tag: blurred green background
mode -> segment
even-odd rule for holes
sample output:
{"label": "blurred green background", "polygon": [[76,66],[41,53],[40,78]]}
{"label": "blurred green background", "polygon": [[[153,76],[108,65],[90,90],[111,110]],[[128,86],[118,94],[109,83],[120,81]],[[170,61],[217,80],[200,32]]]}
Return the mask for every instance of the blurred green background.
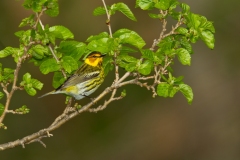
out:
{"label": "blurred green background", "polygon": [[[198,160],[240,160],[240,115],[239,86],[240,76],[239,67],[240,51],[239,46],[240,10],[240,0],[219,1],[215,0],[202,0],[198,1],[188,0],[180,0],[191,6],[191,11],[205,16],[214,23],[216,30],[216,42],[214,50],[208,49],[202,41],[192,45],[195,53],[192,57],[192,63],[190,67],[180,65],[177,61],[174,65],[174,76],[185,75],[184,81],[192,87],[194,92],[194,99],[192,105],[188,105],[186,99],[179,93],[173,98],[151,98],[151,92],[137,86],[126,86],[127,95],[124,99],[110,104],[107,109],[97,113],[83,113],[53,132],[54,137],[42,139],[48,148],[44,148],[40,143],[29,144],[24,150],[21,146],[0,152],[0,160],[16,159],[33,160],[51,159],[62,160],[70,159],[75,160],[97,160],[104,159],[127,160],[134,159],[143,160],[147,159],[156,160],[187,160],[191,159]],[[40,99],[28,96],[24,91],[16,91],[10,109],[14,109],[26,104],[31,110],[30,114],[24,115],[7,115],[4,122],[8,126],[8,130],[0,130],[0,144],[21,138],[48,126],[64,109],[64,95],[55,95]],[[90,35],[97,34],[104,31],[108,31],[105,24],[106,16],[93,17],[92,12],[96,7],[103,5],[101,0],[86,1],[74,0],[65,1],[59,0],[60,6],[60,15],[54,19],[43,15],[42,20],[44,24],[55,25],[63,25],[69,28],[74,34],[77,41],[85,41]],[[31,12],[24,9],[21,5],[23,1],[8,0],[0,0],[0,49],[9,46],[18,47],[19,43],[13,33],[19,30],[18,26],[23,18],[27,17]],[[161,22],[148,18],[147,12],[135,8],[135,0],[121,0],[131,8],[139,22],[133,22],[119,13],[112,17],[111,23],[113,32],[122,27],[137,31],[147,42],[147,47],[151,46],[153,39],[157,38],[161,29]],[[29,71],[33,77],[45,83],[43,90],[37,93],[40,95],[53,89],[51,82],[52,75],[43,76],[33,64],[25,62],[21,70],[21,75]],[[99,93],[112,82],[114,73],[110,73],[103,84],[93,96]],[[10,58],[0,60],[6,67],[15,67],[14,61]],[[107,5],[120,1],[114,0],[106,0]],[[87,104],[90,99],[80,100],[80,104]]]}

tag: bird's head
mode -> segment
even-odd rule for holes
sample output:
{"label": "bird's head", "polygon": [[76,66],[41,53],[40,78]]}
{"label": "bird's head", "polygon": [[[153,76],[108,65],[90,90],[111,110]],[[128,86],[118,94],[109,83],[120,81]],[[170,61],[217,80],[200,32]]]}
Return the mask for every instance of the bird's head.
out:
{"label": "bird's head", "polygon": [[86,57],[85,62],[87,64],[96,67],[94,66],[98,66],[100,64],[101,66],[103,59],[103,57],[106,55],[104,55],[99,52],[93,52],[91,53]]}

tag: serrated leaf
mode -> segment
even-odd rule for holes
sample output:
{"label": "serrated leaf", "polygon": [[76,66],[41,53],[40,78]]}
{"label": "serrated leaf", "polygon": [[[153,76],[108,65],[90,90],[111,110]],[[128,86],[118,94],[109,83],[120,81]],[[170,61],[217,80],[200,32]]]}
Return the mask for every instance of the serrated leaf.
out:
{"label": "serrated leaf", "polygon": [[102,53],[109,53],[109,52],[114,50],[118,45],[114,40],[113,38],[99,38],[101,39],[93,40],[88,44],[87,49],[88,49],[92,51],[98,51]]}
{"label": "serrated leaf", "polygon": [[49,28],[49,32],[55,36],[57,38],[66,40],[67,39],[73,39],[74,37],[74,36],[70,30],[63,26],[53,26]]}
{"label": "serrated leaf", "polygon": [[31,79],[31,83],[33,87],[39,90],[41,90],[43,86],[43,82],[42,84],[39,80],[35,79]]}
{"label": "serrated leaf", "polygon": [[45,47],[41,45],[37,45],[33,46],[30,50],[30,51],[32,54],[33,58],[40,60],[44,58],[44,54],[48,53],[48,48]]}
{"label": "serrated leaf", "polygon": [[181,3],[180,5],[181,9],[182,7],[183,13],[188,14],[190,12],[190,8],[189,5],[185,4],[186,3]]}
{"label": "serrated leaf", "polygon": [[0,98],[1,100],[4,96],[4,95],[1,91],[0,93]]}
{"label": "serrated leaf", "polygon": [[159,50],[157,52],[161,53],[162,54],[166,55],[170,52],[172,52],[172,50],[174,47],[174,42],[171,36],[167,36],[169,37],[165,37],[163,40],[162,39],[158,45],[159,46]]}
{"label": "serrated leaf", "polygon": [[22,27],[28,25],[32,26],[33,25],[35,21],[34,20],[35,15],[33,14],[28,17],[23,19],[20,24],[19,27]]}
{"label": "serrated leaf", "polygon": [[169,91],[170,85],[168,83],[164,82],[160,83],[159,83],[157,87],[157,94],[160,96],[164,97],[168,97],[169,95]]}
{"label": "serrated leaf", "polygon": [[106,55],[103,60],[103,65],[105,77],[109,72],[110,71],[112,70],[114,65],[113,64],[113,60],[111,56],[108,56]]}
{"label": "serrated leaf", "polygon": [[178,92],[179,88],[175,86],[171,86],[169,89],[169,97],[174,97],[174,95]]}
{"label": "serrated leaf", "polygon": [[188,29],[187,29],[183,27],[178,27],[176,30],[177,33],[185,35],[188,33]]}
{"label": "serrated leaf", "polygon": [[83,42],[71,41],[61,41],[61,42],[58,49],[56,50],[59,52],[63,53],[64,56],[70,56],[74,58],[75,60],[79,60],[83,55],[85,52],[86,48],[86,44],[82,43]]}
{"label": "serrated leaf", "polygon": [[178,56],[179,61],[184,65],[189,65],[190,67],[191,61],[191,56],[189,52],[185,49],[184,48],[180,48],[176,50],[176,52]]}
{"label": "serrated leaf", "polygon": [[193,53],[192,47],[190,43],[187,39],[186,37],[182,37],[180,41],[181,46],[184,48],[191,54]]}
{"label": "serrated leaf", "polygon": [[78,69],[78,64],[75,59],[70,56],[64,56],[62,59],[62,66],[68,73],[72,73],[71,72]]}
{"label": "serrated leaf", "polygon": [[52,1],[48,1],[46,5],[47,9],[45,12],[45,13],[51,17],[56,17],[59,13],[59,6],[57,0],[50,0]]}
{"label": "serrated leaf", "polygon": [[59,63],[58,65],[55,59],[48,59],[46,60],[41,64],[39,68],[42,73],[44,74],[48,74],[50,72],[58,71],[60,68]]}
{"label": "serrated leaf", "polygon": [[0,77],[1,77],[1,81],[5,83],[10,82],[12,82],[14,78],[14,69],[8,68],[4,68],[3,71],[2,75]]}
{"label": "serrated leaf", "polygon": [[23,34],[25,31],[21,30],[22,31],[18,31],[14,33],[14,35],[20,38]]}
{"label": "serrated leaf", "polygon": [[154,19],[158,19],[162,18],[160,14],[158,14],[148,13],[149,17]]}
{"label": "serrated leaf", "polygon": [[27,82],[25,83],[30,83],[31,81],[31,77],[30,73],[25,73],[23,76],[23,81]]}
{"label": "serrated leaf", "polygon": [[120,59],[122,60],[120,61],[132,62],[137,63],[138,61],[138,59],[134,58],[136,57],[130,56],[127,54],[122,54],[117,57]]}
{"label": "serrated leaf", "polygon": [[120,3],[114,4],[110,7],[110,12],[114,12],[113,13],[116,11],[120,11],[121,12],[130,19],[134,21],[138,21],[137,20],[132,12],[127,5],[121,2]]}
{"label": "serrated leaf", "polygon": [[207,30],[206,31],[202,31],[200,35],[201,38],[210,49],[214,49],[214,45],[215,41],[214,35],[211,31]]}
{"label": "serrated leaf", "polygon": [[106,11],[104,7],[98,7],[94,9],[93,14],[94,16],[98,16],[101,15],[106,14]]}
{"label": "serrated leaf", "polygon": [[120,53],[122,54],[129,53],[135,53],[138,51],[134,49],[126,46],[122,46],[120,49]]}
{"label": "serrated leaf", "polygon": [[0,58],[3,58],[8,56],[12,54],[18,54],[19,50],[19,48],[6,47],[6,48],[0,51]]}
{"label": "serrated leaf", "polygon": [[153,0],[136,0],[136,7],[139,7],[143,10],[149,10],[153,8],[155,3],[154,4]]}
{"label": "serrated leaf", "polygon": [[157,8],[163,10],[169,10],[167,9],[171,10],[175,8],[176,8],[176,6],[180,3],[175,0],[161,0],[159,1],[155,4],[156,9]]}
{"label": "serrated leaf", "polygon": [[4,111],[5,107],[4,105],[0,103],[0,117]]}
{"label": "serrated leaf", "polygon": [[153,62],[149,60],[145,60],[140,66],[139,65],[138,72],[142,74],[143,75],[149,75],[151,73],[153,66]]}
{"label": "serrated leaf", "polygon": [[185,84],[181,84],[179,85],[180,89],[180,90],[187,100],[189,104],[191,104],[193,99],[193,92],[190,86],[189,86]]}
{"label": "serrated leaf", "polygon": [[120,39],[120,43],[124,44],[125,43],[132,45],[138,48],[139,49],[140,49],[144,46],[145,46],[146,43],[145,42],[142,38],[141,36],[140,36],[135,32],[128,29],[121,29],[117,31],[113,34],[114,39],[115,38],[119,38]]}
{"label": "serrated leaf", "polygon": [[136,70],[137,66],[137,63],[134,62],[126,64],[127,65],[123,68],[127,69],[125,70],[129,72],[134,72],[132,71]]}
{"label": "serrated leaf", "polygon": [[186,24],[190,29],[191,36],[190,38],[191,42],[195,43],[197,39],[198,41],[199,35],[200,37],[210,49],[212,49],[214,48],[214,44],[215,40],[214,37],[215,29],[212,23],[213,22],[207,21],[206,17],[196,14],[190,13],[186,16],[187,23]]}
{"label": "serrated leaf", "polygon": [[65,79],[61,72],[54,72],[53,80],[52,84],[55,89],[57,88],[64,83]]}
{"label": "serrated leaf", "polygon": [[107,32],[103,32],[97,35],[91,35],[86,41],[86,42],[90,42],[94,40],[97,40],[103,38],[109,38],[109,34]]}
{"label": "serrated leaf", "polygon": [[36,95],[37,91],[32,87],[28,85],[25,85],[24,88],[27,93],[31,96],[32,96]]}
{"label": "serrated leaf", "polygon": [[142,56],[143,58],[148,59],[152,61],[154,61],[154,52],[153,51],[149,49],[144,49],[146,50],[141,50]]}

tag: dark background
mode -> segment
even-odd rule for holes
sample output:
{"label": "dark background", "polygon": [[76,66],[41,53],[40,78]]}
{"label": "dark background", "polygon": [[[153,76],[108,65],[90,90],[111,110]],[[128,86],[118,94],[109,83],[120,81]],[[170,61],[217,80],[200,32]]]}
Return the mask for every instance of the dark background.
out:
{"label": "dark background", "polygon": [[[185,160],[189,159],[200,160],[240,160],[240,121],[239,82],[240,78],[239,67],[239,42],[240,31],[239,10],[240,4],[239,0],[220,1],[216,0],[202,0],[198,1],[182,0],[191,6],[191,11],[205,16],[214,23],[216,30],[216,41],[214,50],[209,50],[203,42],[199,42],[193,45],[194,53],[191,66],[183,66],[176,62],[174,66],[174,76],[185,75],[184,81],[192,87],[194,92],[194,100],[192,105],[188,105],[186,99],[179,93],[173,98],[151,97],[151,92],[137,86],[127,86],[127,97],[120,101],[112,103],[104,111],[97,113],[84,113],[52,132],[53,137],[42,139],[48,148],[44,148],[40,143],[29,144],[24,150],[21,146],[0,152],[1,160],[16,159],[35,160],[50,159],[63,160],[68,159],[75,160],[79,159],[86,160],[111,159],[138,159]],[[10,109],[20,108],[24,103],[31,109],[31,113],[23,116],[7,114],[4,123],[8,126],[8,130],[0,130],[0,143],[4,143],[18,139],[35,132],[50,125],[53,120],[64,110],[64,95],[55,95],[40,99],[28,96],[24,91],[17,91],[14,95]],[[74,34],[77,41],[85,41],[89,36],[108,30],[105,24],[106,16],[92,17],[92,11],[97,7],[102,5],[101,0],[87,1],[72,0],[66,1],[60,0],[60,15],[54,19],[44,15],[42,19],[44,24],[57,25],[63,25],[69,28]],[[19,30],[18,26],[22,19],[30,15],[31,11],[26,11],[21,5],[23,1],[0,0],[0,50],[7,46],[19,47],[19,42],[13,33]],[[118,12],[111,20],[113,32],[120,28],[126,28],[137,31],[147,42],[147,47],[151,46],[153,39],[157,38],[161,29],[161,22],[148,18],[147,12],[135,8],[135,0],[121,0],[130,7],[138,20],[138,22],[133,22]],[[45,83],[44,88],[37,94],[39,95],[52,90],[51,80],[52,75],[43,76],[33,64],[27,62],[22,66],[20,79],[24,73],[29,72],[36,78]],[[114,73],[110,73],[103,84],[93,96],[98,94],[106,87],[112,83]],[[14,61],[10,58],[0,60],[6,67],[15,67]],[[117,0],[106,0],[107,4],[117,3]],[[86,104],[90,99],[80,100],[80,104]]]}

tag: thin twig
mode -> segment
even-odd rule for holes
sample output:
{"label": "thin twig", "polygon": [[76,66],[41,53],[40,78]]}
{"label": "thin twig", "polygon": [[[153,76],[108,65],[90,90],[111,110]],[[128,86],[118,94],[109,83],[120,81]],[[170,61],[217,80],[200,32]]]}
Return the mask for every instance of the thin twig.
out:
{"label": "thin twig", "polygon": [[104,0],[102,0],[102,2],[106,11],[107,17],[108,18],[106,23],[108,27],[110,36],[112,39],[112,32],[110,22],[110,15],[107,8],[106,4]]}
{"label": "thin twig", "polygon": [[[49,43],[48,47],[52,54],[57,63],[60,64],[60,62],[53,49]],[[65,79],[67,78],[67,76],[62,66],[61,65],[61,69],[60,69]],[[42,30],[45,30],[44,26],[41,21],[41,19],[39,19],[39,22],[41,26]]]}

